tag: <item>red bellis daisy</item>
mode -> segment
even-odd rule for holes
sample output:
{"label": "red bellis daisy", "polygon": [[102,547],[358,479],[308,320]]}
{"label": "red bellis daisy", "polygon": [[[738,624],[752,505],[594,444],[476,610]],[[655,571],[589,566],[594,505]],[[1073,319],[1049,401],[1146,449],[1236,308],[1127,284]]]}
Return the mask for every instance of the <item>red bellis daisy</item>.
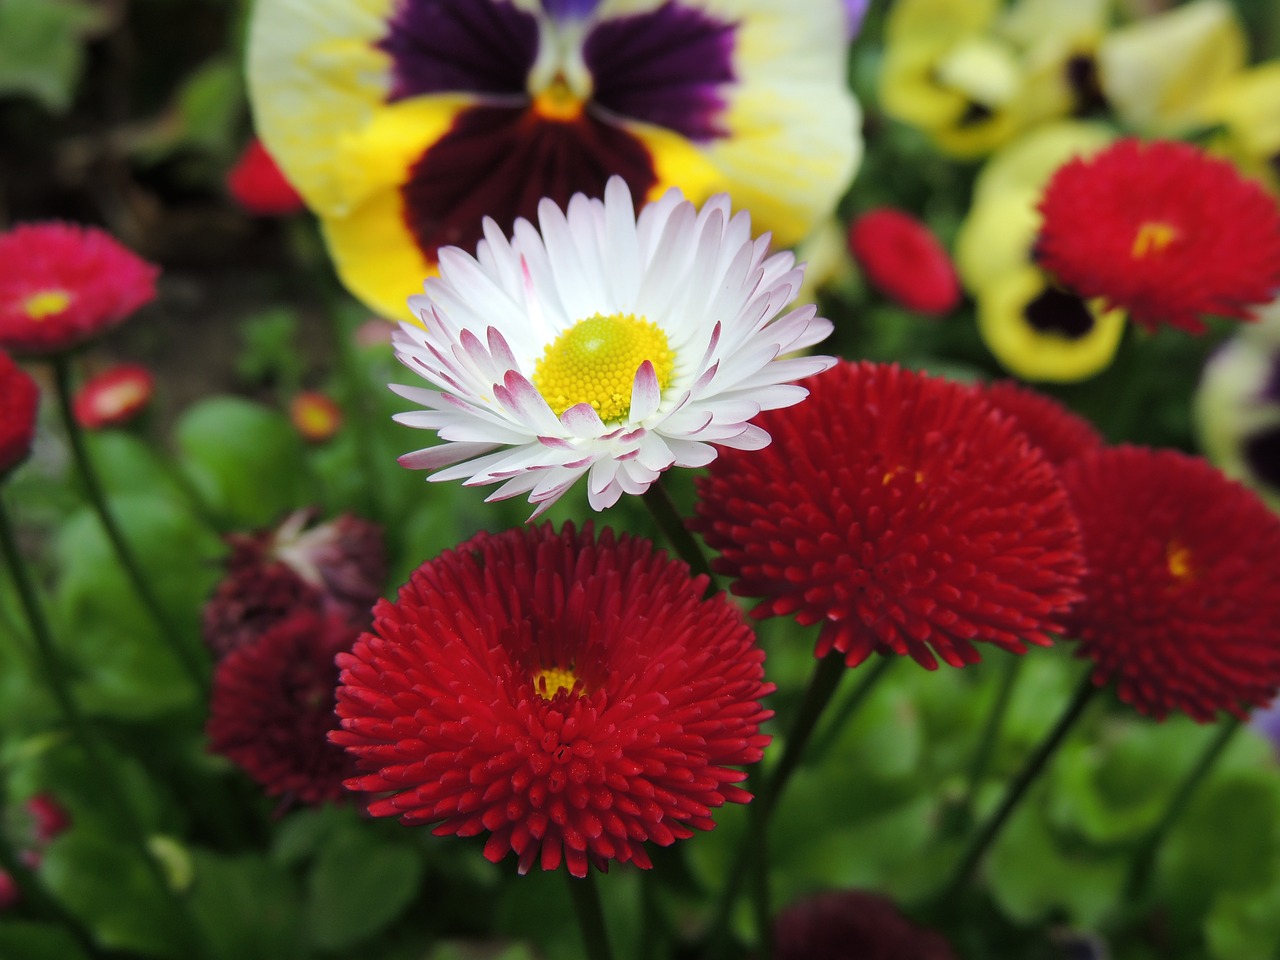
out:
{"label": "red bellis daisy", "polygon": [[978,387],[980,394],[985,401],[1003,414],[1014,419],[1018,427],[1052,464],[1059,466],[1103,446],[1103,437],[1089,421],[1072,412],[1053,398],[1007,379]]}
{"label": "red bellis daisy", "polygon": [[227,190],[237,204],[248,213],[261,216],[285,216],[302,211],[306,207],[303,199],[285,177],[272,157],[259,140],[255,139],[248,144],[227,176]]}
{"label": "red bellis daisy", "polygon": [[1228,162],[1211,157],[1190,144],[1162,141],[1144,144],[1128,138],[1088,158],[1076,158],[1059,169],[1047,186],[1039,207],[1044,222],[1034,250],[1040,266],[1084,299],[1102,298],[1108,305],[1125,309],[1133,321],[1151,329],[1164,323],[1194,333],[1203,333],[1205,314],[1252,320],[1248,307],[1271,301],[1280,287],[1280,208],[1261,186],[1242,178]]}
{"label": "red bellis daisy", "polygon": [[772,714],[757,702],[774,688],[763,680],[763,654],[737,610],[722,594],[704,601],[705,581],[643,540],[567,525],[557,534],[549,525],[481,535],[417,569],[394,603],[379,603],[373,627],[339,663],[343,670],[337,705],[343,728],[331,736],[354,755],[365,775],[347,782],[350,788],[386,794],[368,805],[374,816],[398,816],[405,824],[435,824],[436,835],[490,834],[483,853],[495,863],[514,850],[521,874],[536,865],[585,877],[589,864],[606,871],[610,860],[651,867],[645,841],[663,846],[714,826],[710,811],[726,802],[746,802],[751,796],[735,785],[746,776],[735,766],[757,762],[770,738],[758,729]]}
{"label": "red bellis daisy", "polygon": [[137,364],[121,364],[106,370],[90,379],[80,389],[73,400],[73,413],[78,423],[84,428],[93,430],[125,425],[139,415],[149,404],[154,391],[155,381],[149,370]]}
{"label": "red bellis daisy", "polygon": [[39,395],[39,390],[35,381],[4,352],[0,350],[0,477],[24,461],[30,452],[34,437]]}
{"label": "red bellis daisy", "polygon": [[1085,596],[1072,613],[1067,629],[1080,640],[1078,654],[1094,661],[1093,681],[1100,686],[1114,679],[1121,699],[1160,719],[1176,709],[1207,723],[1223,709],[1243,718],[1246,705],[1264,706],[1280,689],[1280,521],[1254,494],[1199,459],[1177,452],[1124,446],[1104,449],[1065,467],[1061,476],[1080,518],[1089,572],[1081,582]]}
{"label": "red bellis daisy", "polygon": [[957,307],[961,297],[961,288],[956,271],[946,250],[927,226],[912,216],[894,209],[880,208],[863,213],[850,225],[849,248],[856,262],[870,283],[883,294],[906,308],[926,315],[942,315]]}
{"label": "red bellis daisy", "polygon": [[1021,654],[1029,643],[1046,645],[1073,600],[1082,565],[1078,527],[1053,468],[1009,418],[999,414],[971,388],[889,366],[847,362],[804,382],[812,396],[789,411],[765,412],[755,421],[775,438],[767,448],[750,454],[721,456],[700,481],[695,527],[720,554],[714,568],[734,578],[733,593],[764,598],[751,613],[757,617],[793,615],[801,625],[822,624],[815,654],[839,650],[852,667],[876,653],[907,654],[930,670],[939,659],[958,667],[981,659],[974,642],[987,642]]}
{"label": "red bellis daisy", "polygon": [[327,738],[338,722],[334,710],[338,671],[334,655],[350,649],[359,632],[337,617],[325,618],[306,610],[298,611],[249,644],[236,648],[220,661],[215,673],[207,732],[210,751],[230,759],[271,795],[313,805],[345,797],[344,781],[354,772],[350,758]]}
{"label": "red bellis daisy", "polygon": [[860,890],[826,892],[800,900],[785,909],[776,918],[773,926],[774,960],[916,960],[956,960],[956,954],[940,934],[914,924],[905,918],[894,903],[885,896]]}
{"label": "red bellis daisy", "polygon": [[100,229],[57,222],[23,224],[0,236],[0,319],[0,346],[20,356],[48,356],[72,350],[114,328],[154,298],[158,269],[142,260]]}

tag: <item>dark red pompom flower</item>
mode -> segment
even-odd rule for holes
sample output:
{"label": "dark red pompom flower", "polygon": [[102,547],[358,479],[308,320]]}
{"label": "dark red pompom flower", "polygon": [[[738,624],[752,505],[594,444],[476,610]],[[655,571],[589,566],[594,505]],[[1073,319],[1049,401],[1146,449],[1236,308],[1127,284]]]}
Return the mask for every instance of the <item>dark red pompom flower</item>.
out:
{"label": "dark red pompom flower", "polygon": [[46,356],[74,349],[109,331],[154,298],[158,269],[141,259],[100,229],[58,222],[21,224],[0,237],[0,346],[20,356]]}
{"label": "dark red pompom flower", "polygon": [[366,774],[348,782],[350,788],[388,795],[369,803],[373,816],[398,816],[405,824],[435,824],[435,835],[489,835],[484,855],[495,863],[514,850],[521,874],[537,864],[584,877],[590,864],[605,871],[610,860],[651,867],[645,841],[663,846],[714,826],[711,809],[751,797],[736,785],[746,775],[735,766],[757,762],[770,739],[758,727],[772,715],[758,701],[774,688],[763,680],[763,654],[735,606],[722,595],[704,600],[705,581],[643,540],[566,525],[559,534],[549,525],[480,535],[418,568],[394,602],[376,606],[374,626],[339,663],[343,669],[337,704],[342,728],[331,737],[350,751]]}
{"label": "dark red pompom flower", "polygon": [[207,730],[210,751],[230,759],[271,795],[311,805],[336,800],[346,795],[343,783],[354,771],[350,758],[327,737],[339,725],[334,709],[339,672],[334,656],[351,648],[359,631],[342,620],[302,610],[267,631],[254,642],[231,651],[216,667]]}
{"label": "dark red pompom flower", "polygon": [[734,593],[764,598],[752,612],[757,617],[792,615],[803,625],[822,624],[815,653],[842,652],[853,667],[874,653],[908,654],[931,670],[939,658],[955,667],[981,659],[974,642],[987,642],[1018,653],[1029,643],[1047,645],[1067,607],[1079,596],[1075,586],[1082,569],[1078,527],[1053,468],[1009,418],[999,415],[972,388],[889,366],[844,363],[804,382],[812,396],[790,409],[763,413],[755,422],[774,438],[763,451],[724,451],[700,480],[695,527],[720,554],[714,568],[735,578]]}
{"label": "dark red pompom flower", "polygon": [[248,143],[227,177],[227,189],[238,205],[248,213],[264,216],[285,216],[305,209],[305,203],[260,141],[255,138]]}
{"label": "dark red pompom flower", "polygon": [[149,403],[154,391],[154,378],[148,368],[135,364],[119,364],[104,371],[85,382],[74,398],[73,411],[77,421],[84,428],[93,430],[124,425],[139,415]]}
{"label": "dark red pompom flower", "polygon": [[1165,323],[1197,334],[1204,331],[1205,314],[1252,320],[1248,307],[1272,301],[1280,287],[1280,207],[1260,185],[1242,178],[1230,163],[1210,156],[1188,143],[1161,141],[1144,144],[1128,138],[1091,157],[1073,159],[1058,170],[1049,183],[1039,206],[1044,222],[1034,251],[1041,267],[1084,299],[1100,298],[1129,312],[1130,319],[1151,329]]}
{"label": "dark red pompom flower", "polygon": [[1059,467],[1065,463],[1099,448],[1104,442],[1103,437],[1089,421],[1069,410],[1055,399],[1011,380],[1004,380],[981,386],[979,390],[984,400],[1003,414],[1013,418],[1018,427],[1052,464]]}
{"label": "dark red pompom flower", "polygon": [[1085,596],[1072,613],[1067,627],[1080,641],[1078,654],[1094,661],[1094,681],[1100,686],[1115,678],[1119,696],[1140,711],[1160,718],[1177,709],[1204,723],[1223,710],[1244,717],[1245,705],[1262,706],[1280,691],[1280,520],[1250,491],[1226,477],[1203,460],[1174,451],[1124,446],[1104,449],[1063,468],[1063,481],[1080,517],[1088,568],[1082,587]]}
{"label": "dark red pompom flower", "polygon": [[773,957],[777,960],[955,960],[957,954],[940,934],[910,922],[889,898],[868,891],[848,890],[822,893],[796,902],[777,915],[773,927]]}
{"label": "dark red pompom flower", "polygon": [[930,315],[945,314],[956,307],[962,297],[959,279],[948,253],[928,227],[917,219],[899,210],[881,207],[862,214],[850,225],[849,246],[855,261],[873,286],[891,299],[911,310]]}
{"label": "dark red pompom flower", "polygon": [[29,454],[33,443],[39,397],[39,390],[35,381],[4,352],[0,350],[0,477],[24,461]]}

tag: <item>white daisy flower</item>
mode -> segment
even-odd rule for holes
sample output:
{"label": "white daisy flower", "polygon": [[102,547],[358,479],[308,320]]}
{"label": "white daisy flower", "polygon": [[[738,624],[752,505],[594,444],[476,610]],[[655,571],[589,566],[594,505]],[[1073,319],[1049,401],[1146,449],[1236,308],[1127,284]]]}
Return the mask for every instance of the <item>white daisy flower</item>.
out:
{"label": "white daisy flower", "polygon": [[669,467],[702,467],[716,458],[716,446],[758,450],[769,443],[769,435],[749,421],[761,411],[794,405],[809,392],[792,382],[828,369],[835,361],[827,356],[778,358],[821,342],[833,327],[809,305],[779,316],[799,290],[804,270],[787,251],[769,255],[769,236],[752,239],[748,213],[731,214],[727,196],[712,197],[699,211],[674,188],[635,215],[629,189],[617,176],[608,182],[603,201],[575,194],[564,211],[545,198],[538,207],[539,230],[520,218],[510,240],[488,219],[475,258],[457,248],[441,249],[439,276],[426,280],[426,293],[408,301],[423,325],[402,324],[392,339],[399,360],[437,389],[392,385],[394,392],[426,409],[396,415],[397,422],[438,432],[441,443],[400,457],[405,467],[433,470],[432,481],[463,480],[466,485],[500,484],[489,501],[527,494],[539,515],[585,474],[591,507],[601,511],[626,494],[642,494]]}

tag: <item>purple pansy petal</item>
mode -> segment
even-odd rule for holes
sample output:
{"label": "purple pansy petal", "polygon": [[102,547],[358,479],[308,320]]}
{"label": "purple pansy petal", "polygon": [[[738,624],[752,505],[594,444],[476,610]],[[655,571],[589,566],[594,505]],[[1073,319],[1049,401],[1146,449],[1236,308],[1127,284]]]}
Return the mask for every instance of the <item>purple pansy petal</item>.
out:
{"label": "purple pansy petal", "polygon": [[589,17],[599,5],[600,0],[542,0],[542,6],[548,15],[557,20],[583,20]]}

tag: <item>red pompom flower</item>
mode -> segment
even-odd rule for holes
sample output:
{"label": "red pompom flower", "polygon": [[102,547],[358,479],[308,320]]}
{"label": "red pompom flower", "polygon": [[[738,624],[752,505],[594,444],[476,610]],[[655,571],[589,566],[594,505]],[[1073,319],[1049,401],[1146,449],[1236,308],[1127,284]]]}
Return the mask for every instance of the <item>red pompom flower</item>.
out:
{"label": "red pompom flower", "polygon": [[306,204],[260,141],[255,138],[248,143],[227,177],[227,189],[238,205],[248,213],[263,216],[282,216],[300,212]]}
{"label": "red pompom flower", "polygon": [[1280,689],[1280,520],[1251,491],[1228,479],[1203,460],[1173,451],[1124,446],[1104,449],[1065,467],[1061,475],[1081,521],[1088,571],[1081,585],[1086,598],[1073,610],[1068,627],[1080,639],[1079,654],[1094,661],[1094,682],[1100,686],[1115,678],[1119,696],[1140,711],[1160,718],[1177,709],[1204,723],[1223,710],[1244,717],[1244,705],[1264,706]]}
{"label": "red pompom flower", "polygon": [[1203,315],[1251,319],[1248,307],[1271,301],[1280,289],[1280,208],[1261,186],[1242,178],[1230,163],[1209,156],[1191,144],[1163,141],[1144,144],[1128,138],[1089,158],[1076,158],[1061,167],[1050,181],[1039,206],[1044,222],[1034,250],[1040,266],[1084,299],[1102,298],[1111,306],[1125,308],[1132,320],[1151,329],[1165,323],[1197,334],[1204,331]]}
{"label": "red pompom flower", "polygon": [[1055,399],[1011,380],[1003,380],[982,386],[978,390],[985,401],[1003,414],[1014,419],[1018,427],[1052,464],[1059,466],[1103,446],[1104,439],[1091,422],[1069,410]]}
{"label": "red pompom flower", "polygon": [[956,960],[956,953],[941,935],[907,920],[893,901],[883,895],[860,890],[826,892],[797,901],[778,914],[773,925],[773,956],[778,960],[917,960]]}
{"label": "red pompom flower", "polygon": [[102,429],[126,424],[139,415],[149,403],[154,391],[155,379],[145,367],[134,364],[120,364],[106,370],[87,381],[74,398],[73,411],[77,422],[86,429]]}
{"label": "red pompom flower", "polygon": [[854,259],[871,284],[882,293],[908,309],[928,315],[945,314],[956,307],[961,297],[960,283],[951,259],[942,245],[925,224],[900,210],[881,208],[865,212],[852,223],[849,234],[849,246]]}
{"label": "red pompom flower", "polygon": [[30,452],[34,437],[39,396],[39,392],[36,382],[4,352],[0,350],[0,477],[24,461]]}
{"label": "red pompom flower", "polygon": [[302,609],[264,633],[260,638],[229,653],[216,667],[207,730],[210,751],[230,759],[271,795],[314,805],[345,796],[344,781],[354,772],[350,758],[327,738],[338,722],[334,710],[338,671],[334,655],[350,649],[359,631],[337,617],[326,618]]}
{"label": "red pompom flower", "polygon": [[0,329],[0,346],[18,355],[46,356],[74,349],[110,330],[154,298],[158,269],[141,259],[100,229],[57,222],[22,224],[0,237]]}
{"label": "red pompom flower", "polygon": [[606,871],[610,860],[651,867],[645,840],[664,846],[714,826],[711,809],[751,797],[736,785],[746,775],[735,766],[757,762],[770,739],[758,727],[772,715],[758,701],[774,688],[763,680],[763,654],[736,608],[722,595],[704,601],[705,581],[643,540],[566,525],[559,534],[548,525],[480,535],[417,569],[394,603],[379,603],[373,627],[339,663],[343,670],[337,705],[343,728],[331,736],[353,754],[366,774],[348,782],[349,788],[389,794],[370,803],[368,812],[414,824],[435,824],[436,835],[489,835],[484,855],[495,863],[514,850],[521,874],[537,864],[550,871],[564,862],[573,876],[586,876],[589,864]]}
{"label": "red pompom flower", "polygon": [[735,578],[734,593],[765,598],[752,612],[755,617],[794,615],[801,625],[822,624],[815,652],[820,658],[837,649],[853,667],[874,653],[908,654],[929,670],[941,659],[956,667],[981,659],[973,642],[987,642],[1020,654],[1028,643],[1047,645],[1067,607],[1079,596],[1075,586],[1082,569],[1078,527],[1053,468],[1010,419],[1000,415],[971,388],[889,366],[845,363],[805,382],[812,396],[792,409],[762,413],[756,422],[775,438],[763,451],[723,454],[700,481],[695,527],[720,554],[714,568]]}

